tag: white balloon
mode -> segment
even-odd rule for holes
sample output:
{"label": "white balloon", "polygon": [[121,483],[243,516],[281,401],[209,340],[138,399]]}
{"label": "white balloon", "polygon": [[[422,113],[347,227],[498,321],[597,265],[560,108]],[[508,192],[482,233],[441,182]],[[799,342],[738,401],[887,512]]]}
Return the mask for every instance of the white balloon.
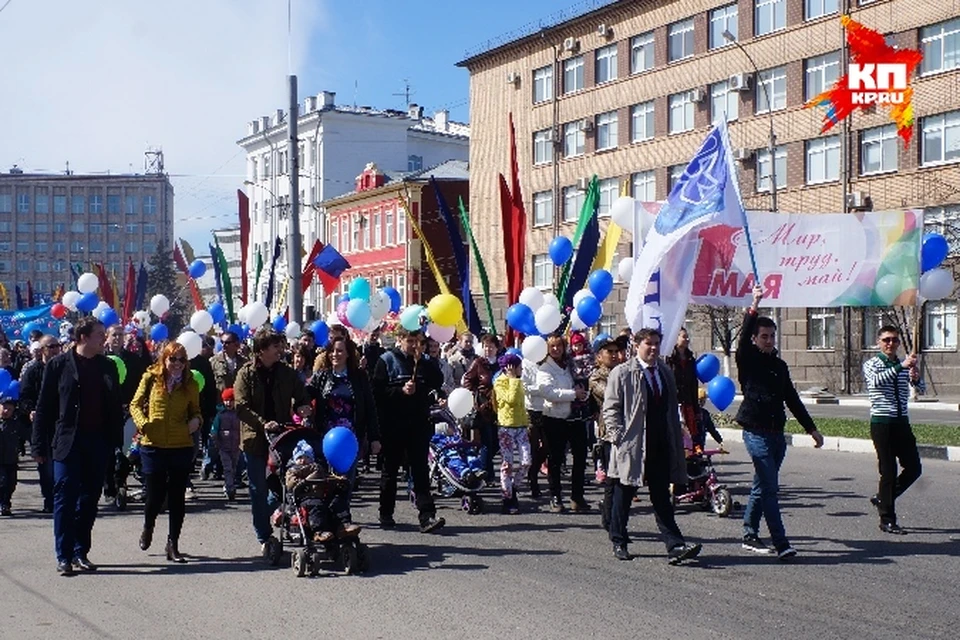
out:
{"label": "white balloon", "polygon": [[653,226],[656,219],[656,213],[647,209],[647,207],[642,203],[638,201],[635,204],[641,226],[639,237],[640,242],[643,243],[648,233]]}
{"label": "white balloon", "polygon": [[474,409],[474,399],[472,393],[466,389],[461,387],[453,390],[449,395],[447,399],[447,406],[453,416],[459,420],[465,417]]}
{"label": "white balloon", "polygon": [[548,334],[553,332],[559,327],[561,320],[561,315],[559,309],[555,307],[546,305],[539,308],[535,314],[535,325],[538,331],[542,334]]}
{"label": "white balloon", "polygon": [[76,312],[78,307],[76,305],[82,295],[76,291],[68,291],[63,294],[61,299],[61,303],[65,306],[71,311]]}
{"label": "white balloon", "polygon": [[164,294],[157,294],[150,299],[150,309],[156,316],[161,317],[170,310],[170,301]]}
{"label": "white balloon", "polygon": [[633,270],[635,262],[633,257],[627,257],[620,260],[617,271],[618,271],[618,276],[622,281],[627,282],[631,280],[633,274]]}
{"label": "white balloon", "polygon": [[552,292],[548,292],[543,295],[544,299],[544,305],[552,306],[560,309],[560,303],[556,295]]}
{"label": "white balloon", "polygon": [[523,289],[519,296],[519,302],[528,306],[532,311],[536,312],[543,305],[545,300],[544,295],[537,287],[528,287]]}
{"label": "white balloon", "polygon": [[145,330],[149,328],[151,324],[150,313],[147,311],[142,310],[134,313],[132,318],[132,322],[141,329]]}
{"label": "white balloon", "polygon": [[258,329],[263,325],[269,321],[269,311],[262,301],[254,301],[248,305],[247,318],[246,323],[254,330]]}
{"label": "white balloon", "polygon": [[524,340],[521,346],[521,350],[524,358],[533,362],[538,363],[546,358],[548,351],[548,347],[546,342],[541,336],[527,336]]}
{"label": "white balloon", "polygon": [[81,294],[95,292],[99,285],[99,281],[96,275],[87,271],[79,276],[77,284],[77,289]]}
{"label": "white balloon", "polygon": [[335,312],[330,312],[325,321],[328,327],[338,326],[342,326],[342,323],[339,318]]}
{"label": "white balloon", "polygon": [[190,332],[188,331],[181,334],[177,339],[177,343],[181,344],[185,348],[187,359],[192,359],[200,354],[202,347],[202,339],[200,335],[194,332]]}
{"label": "white balloon", "polygon": [[190,317],[190,327],[194,329],[199,334],[205,334],[212,328],[214,323],[212,315],[207,310],[198,310]]}
{"label": "white balloon", "polygon": [[249,304],[241,307],[237,312],[237,318],[239,323],[242,324],[246,323],[247,314],[249,310]]}
{"label": "white balloon", "polygon": [[301,329],[300,324],[294,321],[290,321],[287,325],[285,329],[285,334],[288,339],[294,340],[300,337],[301,333]]}
{"label": "white balloon", "polygon": [[587,297],[593,297],[592,292],[588,289],[583,289],[574,293],[573,302],[573,308],[575,309],[581,300]]}
{"label": "white balloon", "polygon": [[620,196],[614,202],[611,207],[611,218],[616,224],[626,231],[633,233],[634,223],[635,199],[628,196]]}
{"label": "white balloon", "polygon": [[371,316],[370,320],[367,323],[362,329],[363,332],[368,333],[372,332],[372,331],[380,326],[381,320],[376,319]]}
{"label": "white balloon", "polygon": [[377,290],[371,294],[369,305],[371,314],[371,319],[378,323],[389,313],[391,306],[391,300],[389,296],[381,290]]}
{"label": "white balloon", "polygon": [[580,318],[575,308],[571,314],[570,318],[571,328],[577,331],[582,330],[587,328],[586,326]]}
{"label": "white balloon", "polygon": [[921,296],[927,300],[932,301],[936,301],[950,296],[953,291],[955,283],[951,271],[941,268],[937,268],[926,272],[921,275],[919,288]]}
{"label": "white balloon", "polygon": [[427,335],[442,344],[452,339],[455,333],[455,327],[450,326],[450,327],[438,325],[434,323],[430,323],[427,328]]}
{"label": "white balloon", "polygon": [[110,305],[106,302],[101,300],[98,303],[93,312],[93,316],[97,316],[103,311],[110,308]]}

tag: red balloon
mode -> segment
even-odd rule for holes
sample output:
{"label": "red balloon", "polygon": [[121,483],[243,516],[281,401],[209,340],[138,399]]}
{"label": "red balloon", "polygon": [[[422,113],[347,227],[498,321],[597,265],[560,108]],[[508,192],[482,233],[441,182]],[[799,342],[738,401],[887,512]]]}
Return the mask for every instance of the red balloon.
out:
{"label": "red balloon", "polygon": [[54,318],[61,319],[65,316],[68,310],[63,304],[59,303],[55,303],[51,309],[51,314]]}

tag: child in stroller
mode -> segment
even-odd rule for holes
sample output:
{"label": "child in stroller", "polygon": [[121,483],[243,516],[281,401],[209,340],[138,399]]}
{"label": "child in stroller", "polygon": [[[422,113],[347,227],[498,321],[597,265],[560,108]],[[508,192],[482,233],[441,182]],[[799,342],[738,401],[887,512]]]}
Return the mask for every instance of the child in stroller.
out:
{"label": "child in stroller", "polygon": [[486,478],[479,447],[474,443],[464,440],[456,419],[445,406],[438,406],[431,413],[438,432],[431,439],[428,455],[428,462],[431,482],[436,482],[438,492],[445,497],[461,496],[461,508],[471,514],[481,513],[483,509],[483,500],[478,494]]}
{"label": "child in stroller", "polygon": [[[321,544],[329,542],[335,537],[342,539],[357,536],[360,530],[360,526],[344,520],[344,514],[348,508],[347,501],[346,479],[333,476],[323,461],[317,462],[313,447],[305,440],[299,440],[294,450],[292,462],[286,471],[285,480],[286,489],[297,497],[299,493],[300,512],[306,512],[308,529],[313,535],[313,540]],[[325,483],[313,482],[327,478],[331,481]]]}

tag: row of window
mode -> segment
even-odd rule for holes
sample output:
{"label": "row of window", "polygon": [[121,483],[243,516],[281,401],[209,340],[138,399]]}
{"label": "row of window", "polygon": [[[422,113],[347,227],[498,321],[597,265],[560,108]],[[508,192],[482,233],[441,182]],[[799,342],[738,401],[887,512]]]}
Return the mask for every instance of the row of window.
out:
{"label": "row of window", "polygon": [[[68,233],[88,233],[92,235],[102,235],[105,231],[109,234],[118,233],[121,227],[119,224],[87,223],[76,221],[69,224],[65,223],[18,222],[14,225],[11,221],[0,221],[0,232],[11,232],[14,228],[18,234],[43,234],[48,233],[52,230],[54,234]],[[152,223],[138,224],[127,224],[122,227],[127,235],[139,235],[141,231],[145,234],[155,234],[157,230],[157,225]]]}
{"label": "row of window", "polygon": [[[37,294],[45,296],[54,292],[54,290],[58,285],[51,281],[43,279],[31,280],[31,285],[35,294]],[[23,296],[26,297],[27,291],[27,282],[22,282],[18,283],[12,282],[3,282],[11,303],[15,305],[15,287],[19,285]],[[62,283],[65,287],[67,283]]]}
{"label": "row of window", "polygon": [[[931,350],[957,349],[958,314],[956,301],[927,302],[924,309],[923,349]],[[838,346],[839,308],[813,308],[807,310],[807,350],[835,350]],[[862,335],[863,349],[875,348],[877,331],[882,325],[891,324],[891,313],[889,309],[873,308],[863,310]]]}
{"label": "row of window", "polygon": [[396,236],[394,236],[394,212],[390,210],[382,213],[378,212],[371,214],[355,214],[347,218],[336,219],[331,222],[330,241],[341,253],[346,254],[400,244],[406,242],[406,215],[400,209],[396,217]]}
{"label": "row of window", "polygon": [[92,252],[100,252],[105,250],[109,253],[120,253],[121,243],[127,252],[138,252],[141,243],[146,254],[156,252],[157,242],[149,239],[142,243],[130,241],[123,243],[111,239],[105,243],[98,239],[90,239],[85,243],[81,241],[67,242],[60,239],[52,242],[42,241],[33,242],[19,241],[13,243],[9,241],[0,241],[0,254],[10,253],[13,247],[17,253],[29,253],[41,255],[51,252],[58,255],[66,252],[68,245],[73,252],[84,251],[83,247]]}
{"label": "row of window", "polygon": [[[940,72],[956,68],[960,62],[960,19],[954,19],[920,29],[920,44],[924,55],[920,71],[922,75]],[[711,50],[726,46],[738,39],[738,5],[734,3],[709,11],[708,44]],[[695,21],[692,17],[667,25],[667,46],[668,62],[674,62],[694,56]],[[786,28],[786,0],[755,0],[754,34],[760,36]],[[654,31],[649,31],[630,38],[629,43],[630,75],[654,69]],[[594,82],[599,85],[616,80],[618,76],[618,43],[613,43],[594,50]],[[585,89],[585,53],[565,59],[562,63],[561,94],[566,95]],[[535,104],[553,100],[555,87],[553,64],[533,70],[532,99]],[[811,20],[838,13],[838,0],[805,0],[805,19]],[[820,93],[808,91],[807,99]],[[830,86],[837,76],[832,80],[824,86]],[[839,66],[839,54],[835,67]]]}
{"label": "row of window", "polygon": [[[24,273],[33,271],[38,273],[55,272],[64,272],[69,271],[69,263],[62,260],[55,261],[37,260],[18,260],[14,262],[9,260],[0,260],[0,273],[10,273],[15,268],[17,272]],[[153,241],[143,243],[124,243],[123,250],[130,259],[138,258],[142,245],[144,256],[156,252],[157,245]],[[87,251],[94,253],[100,252],[103,248],[95,249],[92,242],[87,248],[83,243],[70,243],[70,252],[81,254]],[[114,273],[120,273],[120,265],[127,263],[118,261],[106,263],[117,267],[112,269]],[[118,249],[107,249],[112,253],[119,253]],[[77,256],[75,261],[82,259],[82,256]]]}
{"label": "row of window", "polygon": [[[134,195],[107,194],[105,200],[103,194],[93,193],[88,196],[84,194],[69,195],[69,210],[71,214],[79,215],[87,213],[98,214],[106,213],[111,215],[124,213],[130,215],[154,215],[157,210],[157,201],[155,195],[144,195],[141,199],[142,208],[138,209],[138,198]],[[66,214],[68,210],[68,195],[54,195],[52,197],[40,191],[47,189],[37,187],[35,192],[31,209],[31,194],[26,191],[18,191],[16,195],[16,214],[36,214],[41,215],[50,213],[52,204],[52,212],[56,215]],[[14,196],[10,193],[0,193],[0,213],[12,213],[14,209]]]}

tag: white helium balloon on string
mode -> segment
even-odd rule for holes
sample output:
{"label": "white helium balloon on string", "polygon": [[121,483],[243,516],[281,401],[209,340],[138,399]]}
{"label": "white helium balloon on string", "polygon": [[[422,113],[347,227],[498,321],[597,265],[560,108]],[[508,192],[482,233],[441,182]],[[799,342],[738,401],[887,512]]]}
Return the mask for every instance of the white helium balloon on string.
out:
{"label": "white helium balloon on string", "polygon": [[570,315],[570,323],[572,330],[579,331],[587,328],[586,326],[580,318],[575,308]]}
{"label": "white helium balloon on string", "polygon": [[559,309],[560,307],[560,303],[556,295],[552,292],[547,292],[543,294],[544,300],[543,304],[545,305],[552,306]]}
{"label": "white helium balloon on string", "polygon": [[99,285],[99,281],[96,275],[89,272],[85,272],[78,277],[77,287],[78,291],[82,294],[95,292]]}
{"label": "white helium balloon on string", "polygon": [[262,301],[254,301],[248,305],[249,308],[247,312],[247,324],[254,330],[259,328],[267,322],[269,321],[269,311]]}
{"label": "white helium balloon on string", "polygon": [[93,314],[96,318],[105,310],[110,308],[110,306],[106,301],[101,300],[94,309]]}
{"label": "white helium balloon on string", "polygon": [[548,348],[546,341],[540,336],[527,336],[524,340],[521,346],[521,351],[524,358],[533,362],[538,363],[542,361],[547,356]]}
{"label": "white helium balloon on string", "polygon": [[207,310],[198,310],[191,315],[190,322],[190,327],[194,329],[199,334],[205,334],[212,328],[214,323],[212,315]]}
{"label": "white helium balloon on string", "polygon": [[161,317],[169,311],[170,307],[170,301],[164,294],[157,294],[150,299],[150,309],[156,316]]}
{"label": "white helium balloon on string", "polygon": [[952,273],[948,269],[936,268],[921,274],[919,290],[921,296],[928,301],[937,301],[950,296],[953,291],[955,285]]}
{"label": "white helium balloon on string", "polygon": [[432,323],[427,326],[427,335],[442,344],[452,339],[455,334],[456,328],[452,326],[443,326]]}
{"label": "white helium balloon on string", "polygon": [[519,298],[519,302],[528,306],[531,310],[535,312],[543,306],[545,301],[544,295],[537,287],[527,287],[521,291]]}
{"label": "white helium balloon on string", "polygon": [[573,304],[574,310],[581,300],[587,297],[592,297],[593,295],[589,289],[583,289],[576,292],[573,298]]}
{"label": "white helium balloon on string", "polygon": [[68,291],[63,294],[61,301],[63,305],[67,307],[70,311],[75,312],[77,311],[77,303],[82,295],[77,291]]}
{"label": "white helium balloon on string", "polygon": [[202,338],[197,333],[188,331],[183,333],[177,338],[177,342],[184,347],[188,359],[192,359],[199,355],[202,349]]}
{"label": "white helium balloon on string", "polygon": [[632,277],[635,262],[633,257],[625,257],[619,261],[617,270],[619,278],[623,281],[629,283]]}
{"label": "white helium balloon on string", "polygon": [[290,340],[294,340],[300,337],[301,333],[301,329],[300,324],[294,321],[290,321],[287,325],[285,329],[285,333],[286,337]]}
{"label": "white helium balloon on string", "polygon": [[546,305],[539,308],[535,314],[535,325],[537,330],[542,334],[548,334],[553,332],[559,327],[561,320],[561,315],[559,309],[555,307]]}
{"label": "white helium balloon on string", "polygon": [[468,390],[464,388],[457,388],[450,393],[447,399],[447,406],[453,416],[459,420],[465,417],[474,409],[474,399],[472,393]]}
{"label": "white helium balloon on string", "polygon": [[634,216],[636,200],[628,196],[621,196],[616,199],[611,207],[611,217],[613,221],[624,230],[632,233],[634,228]]}
{"label": "white helium balloon on string", "polygon": [[381,290],[377,290],[371,294],[369,305],[370,307],[371,318],[379,323],[389,312],[391,307],[391,300],[389,296]]}

